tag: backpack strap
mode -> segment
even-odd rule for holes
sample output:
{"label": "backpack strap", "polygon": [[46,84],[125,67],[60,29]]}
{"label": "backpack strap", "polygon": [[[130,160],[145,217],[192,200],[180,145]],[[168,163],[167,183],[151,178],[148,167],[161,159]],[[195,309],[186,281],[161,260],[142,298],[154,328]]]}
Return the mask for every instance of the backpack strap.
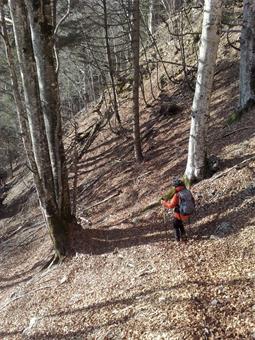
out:
{"label": "backpack strap", "polygon": [[178,205],[175,207],[174,212],[176,212],[180,214],[180,196],[178,191],[176,194],[176,195],[178,199]]}

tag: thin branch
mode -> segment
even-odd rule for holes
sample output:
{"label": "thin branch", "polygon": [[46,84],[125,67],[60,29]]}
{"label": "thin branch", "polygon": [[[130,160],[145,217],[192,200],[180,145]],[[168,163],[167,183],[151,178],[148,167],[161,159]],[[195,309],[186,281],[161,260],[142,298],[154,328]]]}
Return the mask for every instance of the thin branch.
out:
{"label": "thin branch", "polygon": [[[60,26],[65,20],[69,15],[70,14],[71,0],[67,0],[67,10],[63,17],[60,20],[56,26],[54,32],[53,37],[55,38],[57,34],[58,30]],[[59,59],[55,43],[54,46],[54,50],[56,61],[56,73],[58,73],[59,69]]]}
{"label": "thin branch", "polygon": [[222,136],[223,138],[231,135],[237,132],[248,129],[254,129],[254,126],[249,126],[251,127],[245,127],[238,129],[232,131],[227,133]]}
{"label": "thin branch", "polygon": [[[150,64],[149,63],[151,64],[156,63],[163,63],[179,66],[181,67],[184,66],[180,63],[169,61],[163,60],[163,59],[161,60],[149,61],[149,59],[147,63]],[[185,65],[190,68],[196,69],[196,66],[194,65]],[[145,66],[146,64],[146,63],[144,64]]]}
{"label": "thin branch", "polygon": [[101,201],[94,204],[86,208],[85,211],[86,211],[92,208],[102,204],[103,203],[104,203],[117,196],[122,192],[120,191],[119,191],[115,193],[110,196],[109,196]]}
{"label": "thin branch", "polygon": [[222,33],[241,33],[241,30],[239,29],[233,30],[235,29],[222,29]]}
{"label": "thin branch", "polygon": [[67,5],[67,10],[63,17],[60,20],[56,26],[54,31],[54,35],[56,35],[60,26],[69,15],[70,13],[71,0],[67,0],[68,4]]}
{"label": "thin branch", "polygon": [[179,37],[181,36],[183,37],[189,35],[193,35],[197,36],[198,34],[200,37],[201,33],[202,32],[189,32],[179,33],[175,33],[171,31],[168,23],[166,19],[161,15],[160,14],[160,19],[161,19],[168,29],[170,35],[175,37]]}
{"label": "thin branch", "polygon": [[[10,19],[6,17],[4,17],[4,22],[5,20],[6,24],[12,25],[13,23],[14,22]],[[4,23],[3,22],[2,17],[0,17],[0,24]]]}
{"label": "thin branch", "polygon": [[229,45],[233,48],[238,51],[240,51],[240,48],[237,47],[230,41],[229,34],[231,31],[228,31],[227,34],[227,41]]}

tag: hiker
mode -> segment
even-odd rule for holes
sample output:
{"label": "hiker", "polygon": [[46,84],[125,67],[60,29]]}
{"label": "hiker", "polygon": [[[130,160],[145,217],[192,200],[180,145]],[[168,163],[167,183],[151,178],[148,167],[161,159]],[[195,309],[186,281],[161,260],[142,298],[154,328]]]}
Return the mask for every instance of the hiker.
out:
{"label": "hiker", "polygon": [[161,203],[165,208],[170,209],[174,209],[174,216],[173,225],[175,232],[175,238],[177,242],[181,241],[186,241],[186,232],[184,227],[183,222],[188,220],[191,215],[194,211],[195,207],[195,202],[193,197],[190,191],[186,187],[183,181],[179,179],[174,179],[172,184],[175,189],[175,193],[170,201],[166,200],[162,200]]}

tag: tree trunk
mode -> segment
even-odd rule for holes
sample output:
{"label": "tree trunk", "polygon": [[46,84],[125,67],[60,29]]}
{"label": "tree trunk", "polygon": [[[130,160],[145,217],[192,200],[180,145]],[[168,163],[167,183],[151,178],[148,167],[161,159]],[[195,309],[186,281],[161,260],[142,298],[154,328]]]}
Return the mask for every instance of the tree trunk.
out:
{"label": "tree trunk", "polygon": [[192,114],[188,153],[188,157],[185,175],[190,182],[191,182],[203,179],[206,173],[207,140],[207,135],[209,115],[209,108],[213,82],[218,46],[220,38],[220,28],[222,12],[222,0],[205,0],[204,11],[202,34],[200,50],[196,85],[192,108]]}
{"label": "tree trunk", "polygon": [[75,119],[74,117],[74,123],[73,121],[74,129],[74,137],[73,156],[73,172],[74,180],[73,178],[72,197],[72,214],[75,215],[76,215],[77,200],[77,193],[78,175],[78,162],[79,160],[78,147],[77,143],[78,144],[77,140],[78,136],[77,135],[78,125]]}
{"label": "tree trunk", "polygon": [[240,109],[243,110],[247,109],[249,106],[254,104],[255,100],[255,54],[254,56],[255,48],[255,8],[254,1],[250,0],[244,0],[243,9],[243,25],[241,33],[240,42],[241,47],[240,54]]}
{"label": "tree trunk", "polygon": [[95,91],[94,80],[93,75],[93,71],[91,66],[89,66],[90,83],[91,95],[92,100],[95,102],[96,100]]}
{"label": "tree trunk", "polygon": [[109,69],[109,73],[111,81],[113,96],[113,102],[114,110],[116,117],[118,123],[121,124],[121,121],[119,113],[119,109],[115,80],[114,76],[115,72],[114,71],[112,55],[110,47],[109,35],[108,26],[108,17],[106,0],[103,0],[104,18],[104,23],[105,39],[107,55]]}
{"label": "tree trunk", "polygon": [[10,43],[5,21],[5,16],[3,4],[3,0],[0,0],[0,5],[2,21],[2,35],[5,45],[6,57],[9,69],[12,85],[12,89],[15,102],[18,119],[23,143],[30,167],[33,173],[35,182],[39,187],[39,179],[38,170],[35,161],[32,148],[32,144],[28,129],[26,118],[26,114],[19,88],[17,75],[16,73],[13,48]]}
{"label": "tree trunk", "polygon": [[26,0],[28,11],[34,53],[36,61],[38,79],[39,81],[40,93],[45,125],[52,170],[53,174],[55,194],[59,210],[63,217],[69,219],[71,214],[70,199],[65,154],[62,139],[62,127],[60,109],[60,102],[58,80],[54,56],[54,27],[52,23],[52,0],[46,0],[38,7],[31,5],[31,1]]}
{"label": "tree trunk", "polygon": [[133,123],[134,145],[135,157],[137,162],[141,162],[143,159],[141,144],[140,132],[139,113],[139,91],[140,75],[139,58],[140,36],[140,17],[139,4],[139,0],[133,0],[133,16],[132,35],[132,39],[133,61],[133,70],[134,74],[133,79],[133,111],[134,119]]}
{"label": "tree trunk", "polygon": [[[27,22],[27,18],[25,6],[22,2],[17,2],[13,0],[9,0],[10,7],[14,28],[14,32],[15,40],[19,62],[26,107],[28,118],[29,129],[31,137],[32,145],[35,161],[38,167],[38,171],[42,185],[42,191],[45,186],[45,188],[54,189],[53,183],[53,179],[51,171],[48,173],[50,163],[49,154],[47,148],[47,141],[39,93],[39,88],[38,84],[32,45],[30,37],[30,31]],[[46,166],[46,169],[42,166],[43,162]]]}
{"label": "tree trunk", "polygon": [[[59,152],[59,156],[54,156],[57,161],[64,159],[64,153],[63,144],[60,144],[61,137],[61,125],[59,120],[58,98],[56,91],[57,83],[54,75],[48,74],[49,78],[43,79],[39,72],[43,72],[42,64],[36,66],[36,62],[40,63],[38,56],[36,61],[32,50],[37,49],[44,54],[42,54],[47,72],[52,72],[50,52],[46,53],[43,47],[49,37],[50,28],[43,18],[39,17],[42,29],[45,36],[36,36],[37,38],[46,41],[34,41],[32,46],[31,32],[28,23],[27,9],[22,1],[9,0],[9,4],[13,23],[15,40],[19,62],[28,120],[29,130],[35,162],[38,170],[38,179],[36,186],[40,203],[55,249],[56,254],[59,258],[67,253],[69,246],[68,234],[71,221],[70,201],[63,199],[64,195],[69,199],[68,182],[63,183],[63,178],[67,178],[65,168],[58,167],[57,172],[55,168],[54,169],[51,152]],[[41,98],[48,101],[49,107],[51,111],[52,118],[44,117],[47,108],[42,108]],[[52,103],[53,97],[48,97],[50,89],[44,89],[44,81],[52,85],[53,91],[57,97]],[[50,125],[53,120],[55,129],[47,126],[47,122]],[[41,3],[33,5],[35,11]],[[36,20],[30,13],[29,20]],[[32,31],[35,23],[30,23]],[[49,130],[56,136],[53,139]],[[35,38],[35,32],[33,32],[33,38]],[[55,178],[56,172],[59,177]],[[49,147],[50,142],[54,143]],[[33,8],[29,7],[29,11]],[[55,185],[57,182],[57,189]],[[66,188],[68,191],[64,192]]]}
{"label": "tree trunk", "polygon": [[154,6],[153,6],[154,4],[154,0],[149,0],[148,18],[148,28],[151,34],[153,34],[153,14]]}
{"label": "tree trunk", "polygon": [[141,36],[142,36],[140,40],[144,41],[142,40],[144,39],[142,38],[146,38],[147,32],[148,30],[150,34],[153,34],[153,21],[154,1],[156,0],[140,0],[140,15],[142,15],[145,27],[146,25],[144,35],[145,33],[145,37],[143,37],[143,32],[140,32]]}

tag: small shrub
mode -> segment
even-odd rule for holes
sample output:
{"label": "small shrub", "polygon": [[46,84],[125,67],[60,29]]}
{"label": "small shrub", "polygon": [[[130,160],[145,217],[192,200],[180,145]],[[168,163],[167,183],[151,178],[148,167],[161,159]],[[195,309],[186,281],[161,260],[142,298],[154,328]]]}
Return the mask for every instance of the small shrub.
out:
{"label": "small shrub", "polygon": [[242,113],[241,115],[240,111],[236,110],[230,114],[227,119],[227,124],[230,125],[239,121],[241,117]]}

